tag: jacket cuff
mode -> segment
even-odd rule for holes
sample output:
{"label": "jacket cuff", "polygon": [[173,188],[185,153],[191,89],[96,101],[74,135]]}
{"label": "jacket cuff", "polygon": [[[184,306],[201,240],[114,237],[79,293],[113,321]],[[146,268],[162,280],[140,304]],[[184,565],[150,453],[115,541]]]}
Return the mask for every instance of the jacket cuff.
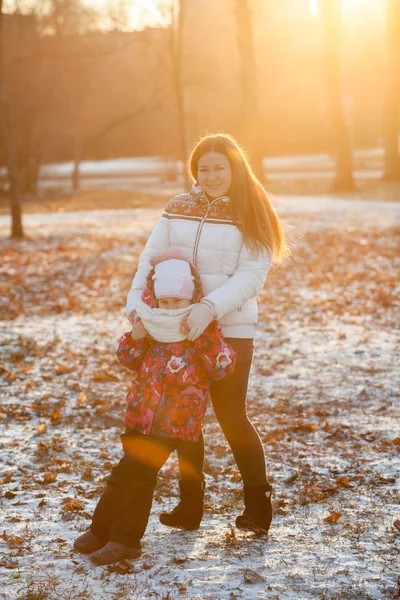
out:
{"label": "jacket cuff", "polygon": [[206,298],[202,298],[204,299],[201,299],[200,303],[203,304],[211,310],[212,315],[213,319],[216,319],[217,317],[217,313],[215,305],[212,301]]}

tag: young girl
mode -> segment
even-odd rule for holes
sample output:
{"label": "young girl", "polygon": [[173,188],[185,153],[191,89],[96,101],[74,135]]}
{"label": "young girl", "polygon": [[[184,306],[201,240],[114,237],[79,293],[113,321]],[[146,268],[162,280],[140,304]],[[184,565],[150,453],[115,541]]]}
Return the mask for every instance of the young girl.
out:
{"label": "young girl", "polygon": [[[198,440],[206,407],[206,403],[212,380],[219,380],[233,372],[236,358],[234,350],[224,341],[219,325],[214,319],[195,341],[188,341],[182,322],[187,318],[191,305],[201,299],[202,291],[198,273],[187,261],[163,256],[154,262],[154,266],[147,278],[147,288],[136,307],[137,319],[131,331],[122,336],[117,353],[120,363],[137,373],[127,396],[127,409],[124,416],[125,433],[121,436],[124,454],[118,465],[113,469],[106,488],[95,510],[90,529],[75,540],[74,549],[91,555],[91,560],[97,564],[111,564],[122,558],[134,558],[141,555],[140,541],[147,526],[157,474],[172,452],[183,443],[190,445]],[[202,492],[202,470],[186,474]]]}
{"label": "young girl", "polygon": [[[243,151],[231,136],[222,134],[204,136],[194,148],[188,162],[188,173],[194,184],[192,192],[178,195],[168,202],[142,253],[127,301],[127,317],[134,320],[138,302],[145,287],[151,259],[157,253],[171,246],[178,246],[199,271],[205,295],[200,302],[191,308],[187,323],[189,329],[188,340],[196,340],[214,319],[218,319],[225,337],[237,353],[237,364],[232,376],[222,381],[213,382],[210,393],[215,413],[232,450],[243,480],[245,509],[236,521],[238,527],[268,531],[272,518],[271,487],[266,476],[264,451],[260,439],[247,414],[246,397],[258,311],[256,297],[263,287],[272,262],[280,263],[288,252],[280,222],[263,187],[256,177]],[[181,501],[172,513],[163,513],[160,518],[163,524],[175,526],[199,525],[202,515],[198,508],[200,500],[198,492],[187,478],[187,465],[192,464],[192,472],[202,472],[204,453],[203,437],[201,433],[198,442],[190,445],[183,443],[179,447]]]}

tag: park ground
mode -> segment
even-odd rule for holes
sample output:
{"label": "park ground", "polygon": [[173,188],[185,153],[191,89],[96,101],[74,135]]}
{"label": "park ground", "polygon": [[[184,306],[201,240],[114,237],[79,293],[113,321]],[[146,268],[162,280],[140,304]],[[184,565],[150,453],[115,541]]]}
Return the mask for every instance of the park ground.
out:
{"label": "park ground", "polygon": [[143,541],[143,558],[110,567],[96,567],[72,550],[73,539],[85,530],[108,473],[120,456],[121,415],[130,378],[114,357],[118,337],[128,328],[124,315],[125,298],[142,246],[159,215],[161,206],[79,211],[74,207],[54,212],[25,215],[26,240],[17,243],[8,239],[9,218],[0,215],[1,326],[0,475],[0,598],[7,600],[103,600],[156,598],[161,600],[296,599],[362,600],[399,598],[400,584],[397,566],[400,529],[399,310],[399,203],[374,200],[285,196],[274,199],[292,247],[292,258],[283,267],[273,268],[260,298],[260,319],[248,399],[249,413],[263,441],[274,492],[274,519],[268,539],[234,529],[234,518],[242,510],[241,479],[211,408],[206,416],[206,515],[198,532],[166,531],[156,516],[176,503],[178,471],[175,457],[161,471],[149,526]]}

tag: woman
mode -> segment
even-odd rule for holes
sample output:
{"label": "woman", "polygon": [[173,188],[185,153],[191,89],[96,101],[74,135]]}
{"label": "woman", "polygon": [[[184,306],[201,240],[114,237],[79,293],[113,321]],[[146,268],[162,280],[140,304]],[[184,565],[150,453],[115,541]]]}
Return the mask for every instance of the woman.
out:
{"label": "woman", "polygon": [[[232,137],[225,134],[207,135],[194,147],[188,162],[188,172],[194,183],[192,192],[181,194],[169,201],[159,221],[152,232],[141,256],[127,301],[127,315],[131,323],[135,321],[135,309],[146,286],[146,279],[151,267],[151,259],[161,251],[171,247],[178,247],[186,259],[199,270],[205,296],[191,311],[187,319],[188,339],[193,340],[200,336],[214,318],[219,320],[224,337],[237,353],[237,361],[234,373],[222,381],[213,383],[210,394],[216,416],[231,448],[243,480],[245,511],[236,520],[237,527],[268,532],[272,517],[271,498],[271,486],[266,477],[265,458],[261,441],[246,412],[246,396],[253,351],[253,343],[258,313],[256,296],[263,287],[272,262],[281,262],[288,252],[281,225],[264,189],[252,171],[244,153]],[[190,529],[198,528],[203,514],[204,478],[199,478],[204,460],[204,442],[202,434],[196,444],[181,444],[178,450],[180,473],[180,502],[171,513],[161,513],[160,520],[162,524]]]}

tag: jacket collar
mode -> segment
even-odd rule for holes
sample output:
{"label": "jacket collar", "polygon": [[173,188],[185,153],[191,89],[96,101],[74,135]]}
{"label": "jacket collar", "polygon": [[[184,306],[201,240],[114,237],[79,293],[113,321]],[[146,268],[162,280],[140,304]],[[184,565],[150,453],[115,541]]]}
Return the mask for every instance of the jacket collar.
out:
{"label": "jacket collar", "polygon": [[211,201],[209,200],[200,185],[193,184],[192,187],[192,192],[196,197],[197,200],[202,204],[206,204],[208,208],[211,204],[222,202],[220,203],[222,203],[226,204],[230,202],[230,200],[229,196],[222,196]]}

